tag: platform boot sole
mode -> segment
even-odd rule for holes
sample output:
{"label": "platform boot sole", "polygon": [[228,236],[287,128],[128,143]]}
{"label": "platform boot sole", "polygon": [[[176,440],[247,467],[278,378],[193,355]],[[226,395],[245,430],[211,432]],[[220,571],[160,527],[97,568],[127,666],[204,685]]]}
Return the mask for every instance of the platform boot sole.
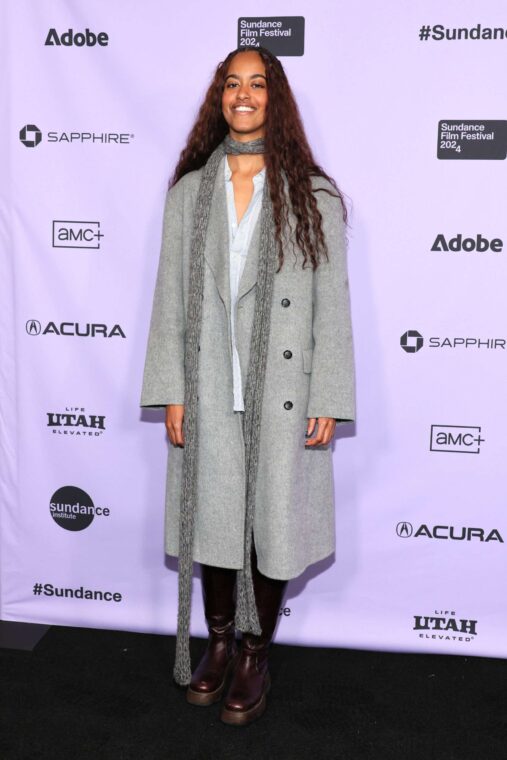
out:
{"label": "platform boot sole", "polygon": [[227,708],[223,707],[220,714],[221,721],[229,725],[239,726],[243,726],[248,724],[262,715],[266,708],[266,696],[270,689],[271,685],[271,680],[269,672],[266,679],[266,684],[262,695],[258,702],[246,711],[242,711],[228,710]]}
{"label": "platform boot sole", "polygon": [[187,688],[186,695],[187,702],[194,705],[201,706],[208,706],[219,701],[225,688],[227,679],[238,658],[238,654],[237,652],[228,664],[224,673],[224,677],[222,682],[218,688],[211,692],[201,692],[193,690],[190,686]]}

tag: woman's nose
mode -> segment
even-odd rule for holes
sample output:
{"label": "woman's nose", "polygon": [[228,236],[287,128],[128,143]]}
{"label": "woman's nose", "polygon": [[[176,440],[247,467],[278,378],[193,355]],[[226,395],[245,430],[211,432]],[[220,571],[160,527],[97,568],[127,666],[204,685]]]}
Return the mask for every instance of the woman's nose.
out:
{"label": "woman's nose", "polygon": [[242,83],[244,84],[240,84],[238,92],[238,98],[243,99],[249,97],[248,86],[246,83]]}

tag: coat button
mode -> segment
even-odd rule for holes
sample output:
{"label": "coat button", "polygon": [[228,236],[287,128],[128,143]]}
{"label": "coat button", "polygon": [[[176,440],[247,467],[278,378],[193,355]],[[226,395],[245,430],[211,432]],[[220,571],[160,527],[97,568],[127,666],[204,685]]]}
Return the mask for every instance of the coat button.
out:
{"label": "coat button", "polygon": [[288,307],[290,304],[290,300],[287,298],[283,298],[281,302],[281,305],[284,307]]}
{"label": "coat button", "polygon": [[286,401],[284,404],[284,408],[288,410],[289,410],[293,407],[293,403],[290,401]]}
{"label": "coat button", "polygon": [[283,353],[284,358],[288,359],[292,358],[292,352],[289,350],[285,350]]}

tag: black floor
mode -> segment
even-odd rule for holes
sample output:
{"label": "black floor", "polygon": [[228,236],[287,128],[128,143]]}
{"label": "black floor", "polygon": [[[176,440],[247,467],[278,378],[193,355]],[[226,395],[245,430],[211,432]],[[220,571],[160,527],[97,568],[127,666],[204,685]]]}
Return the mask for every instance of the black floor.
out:
{"label": "black floor", "polygon": [[[365,758],[379,760],[469,760],[507,760],[507,660],[451,656],[396,654],[338,649],[314,649],[272,644],[270,661],[273,685],[268,696],[267,712],[245,729],[227,726],[218,721],[219,705],[203,708],[191,706],[171,680],[174,637],[52,626],[32,652],[0,649],[0,760],[75,760],[82,757],[97,760],[243,760],[307,760],[361,760]],[[194,639],[191,646],[194,665],[203,648],[204,640]]]}

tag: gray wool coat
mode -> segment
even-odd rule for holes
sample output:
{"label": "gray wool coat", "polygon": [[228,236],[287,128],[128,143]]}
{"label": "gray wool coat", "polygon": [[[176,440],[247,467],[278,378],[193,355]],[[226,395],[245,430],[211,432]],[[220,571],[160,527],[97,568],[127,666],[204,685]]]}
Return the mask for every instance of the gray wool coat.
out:
{"label": "gray wool coat", "polygon": [[[340,200],[324,192],[315,192],[329,252],[329,262],[324,259],[314,273],[311,268],[301,269],[302,251],[285,236],[284,265],[275,276],[261,425],[254,525],[254,538],[260,571],[268,577],[287,580],[298,576],[307,566],[330,555],[335,550],[334,490],[331,446],[305,447],[307,417],[336,417],[338,425],[355,419],[355,378],[347,263],[347,247]],[[197,562],[236,569],[242,568],[244,555],[245,467],[241,412],[233,411],[232,347],[230,329],[229,245],[224,171],[217,172],[206,241],[202,329],[199,345],[198,416],[198,499],[195,525],[193,559]],[[140,407],[155,407],[184,403],[184,344],[193,215],[202,169],[184,175],[166,194],[162,242],[148,337]],[[248,367],[251,327],[253,322],[260,229],[259,219],[255,226],[239,286],[236,316],[236,338],[244,394]],[[184,449],[169,445],[165,507],[165,549],[169,555],[178,556],[179,511]],[[312,179],[314,188],[332,186],[322,177]]]}

